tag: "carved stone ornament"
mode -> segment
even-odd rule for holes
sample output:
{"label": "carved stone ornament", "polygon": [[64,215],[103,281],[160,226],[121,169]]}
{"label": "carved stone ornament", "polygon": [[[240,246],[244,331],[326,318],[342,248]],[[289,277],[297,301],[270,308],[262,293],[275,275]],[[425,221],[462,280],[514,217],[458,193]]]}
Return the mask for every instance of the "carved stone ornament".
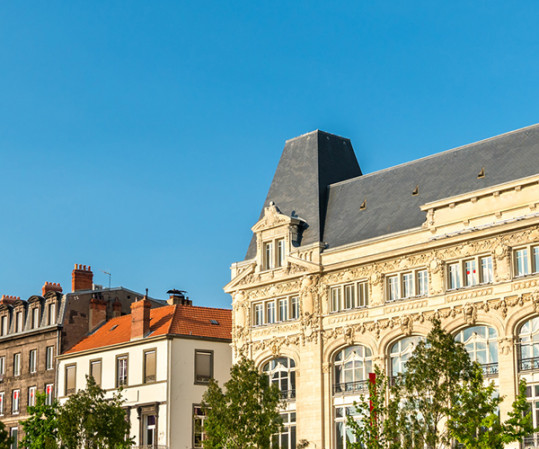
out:
{"label": "carved stone ornament", "polygon": [[537,290],[535,290],[530,296],[530,298],[534,306],[534,309],[537,314],[539,311],[539,289]]}
{"label": "carved stone ornament", "polygon": [[400,319],[400,323],[401,331],[402,331],[404,335],[409,336],[412,334],[413,330],[413,319],[409,316],[402,316]]}
{"label": "carved stone ornament", "polygon": [[477,318],[477,309],[475,305],[473,304],[466,303],[463,307],[462,311],[463,311],[464,318],[466,322],[469,326],[475,325]]}
{"label": "carved stone ornament", "polygon": [[351,345],[353,344],[354,336],[354,331],[353,327],[346,327],[345,329],[344,327],[343,334],[344,338],[347,345]]}
{"label": "carved stone ornament", "polygon": [[505,355],[508,355],[512,353],[513,344],[514,344],[513,338],[512,336],[508,336],[499,340],[499,344],[500,352]]}

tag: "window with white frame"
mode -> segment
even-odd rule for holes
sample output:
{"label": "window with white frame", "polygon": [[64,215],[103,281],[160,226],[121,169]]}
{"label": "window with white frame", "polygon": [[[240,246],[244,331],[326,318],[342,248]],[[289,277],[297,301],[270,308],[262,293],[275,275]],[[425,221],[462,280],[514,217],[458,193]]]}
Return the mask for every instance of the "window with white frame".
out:
{"label": "window with white frame", "polygon": [[32,373],[36,373],[37,369],[37,350],[35,349],[29,351],[29,372]]}
{"label": "window with white frame", "polygon": [[487,255],[485,256],[477,256],[453,262],[447,264],[447,284],[448,290],[453,290],[465,287],[472,287],[481,284],[491,283],[493,280],[492,256]]}
{"label": "window with white frame", "polygon": [[6,367],[5,363],[5,359],[6,360],[5,356],[1,356],[0,359],[0,376],[6,375],[5,374]]}
{"label": "window with white frame", "polygon": [[116,387],[127,386],[128,382],[128,356],[126,355],[116,356]]}
{"label": "window with white frame", "polygon": [[21,311],[17,311],[19,312],[16,312],[16,320],[15,327],[16,325],[15,332],[21,332],[23,329],[23,315]]}
{"label": "window with white frame", "polygon": [[10,449],[17,449],[18,447],[18,427],[11,427],[10,430],[10,435],[12,442],[10,446]]}
{"label": "window with white frame", "polygon": [[333,390],[334,394],[341,393],[345,393],[363,391],[367,391],[368,387],[368,379],[369,373],[373,372],[372,363],[372,353],[370,349],[361,345],[347,347],[337,353],[335,357],[334,366],[334,376],[335,382]]}
{"label": "window with white frame", "polygon": [[46,384],[45,389],[46,399],[45,401],[46,405],[52,405],[53,401],[54,384]]}
{"label": "window with white frame", "polygon": [[2,336],[7,335],[9,330],[8,321],[8,317],[6,316],[2,316],[1,321],[1,334]]}
{"label": "window with white frame", "polygon": [[0,392],[0,416],[4,415],[4,392]]}
{"label": "window with white frame", "polygon": [[519,371],[534,371],[539,370],[539,317],[528,319],[521,327],[518,335],[519,349],[520,347],[519,356]]}
{"label": "window with white frame", "polygon": [[466,328],[461,331],[456,335],[455,340],[464,344],[465,348],[470,356],[471,360],[478,363],[482,366],[485,376],[494,376],[498,374],[498,353],[497,332],[492,326],[474,326]]}
{"label": "window with white frame", "polygon": [[38,307],[34,307],[32,310],[32,329],[35,329],[39,327],[39,309]]}
{"label": "window with white frame", "polygon": [[514,273],[516,277],[539,273],[539,246],[525,246],[527,247],[518,248],[513,251]]}
{"label": "window with white frame", "polygon": [[294,360],[286,357],[279,357],[271,360],[264,364],[262,368],[262,372],[267,375],[270,382],[278,387],[282,397],[285,399],[294,399],[296,390],[296,372],[295,374],[296,366]]}
{"label": "window with white frame", "polygon": [[20,391],[21,390],[17,389],[12,391],[12,414],[18,414],[20,411]]}
{"label": "window with white frame", "polygon": [[13,359],[13,375],[15,376],[19,376],[20,374],[20,370],[21,354],[19,353],[15,353]]}
{"label": "window with white frame", "polygon": [[354,282],[331,287],[330,290],[330,298],[331,312],[337,312],[358,308],[366,307],[368,304],[368,281],[360,281],[358,282]]}
{"label": "window with white frame", "polygon": [[394,378],[406,371],[405,368],[406,363],[410,357],[420,341],[424,340],[424,337],[418,336],[409,336],[411,337],[406,337],[399,340],[390,347],[390,361],[391,377]]}
{"label": "window with white frame", "polygon": [[75,393],[76,391],[76,364],[70,364],[72,365],[67,365],[65,368],[65,396],[70,395]]}
{"label": "window with white frame", "polygon": [[204,430],[204,423],[206,416],[205,411],[201,405],[195,404],[197,405],[193,405],[193,449],[203,449],[203,443],[206,438]]}
{"label": "window with white frame", "polygon": [[271,449],[296,449],[296,412],[284,412],[280,413],[282,421],[282,427],[279,433],[273,434],[271,438]]}
{"label": "window with white frame", "polygon": [[33,386],[28,388],[28,406],[35,406],[36,400],[36,386]]}
{"label": "window with white frame", "polygon": [[52,370],[54,367],[54,346],[48,346],[46,349],[46,370]]}
{"label": "window with white frame", "polygon": [[355,406],[351,405],[346,406],[337,406],[334,410],[335,416],[334,420],[335,424],[335,445],[336,449],[346,449],[350,447],[350,443],[356,443],[356,438],[353,429],[348,426],[348,418],[351,417],[356,421],[360,419],[360,417]]}
{"label": "window with white frame", "polygon": [[286,251],[285,239],[283,238],[273,240],[269,241],[263,243],[262,266],[262,270],[271,270],[275,268],[280,268],[285,265]]}
{"label": "window with white frame", "polygon": [[[526,389],[526,398],[530,408],[532,422],[535,429],[539,426],[539,384],[527,384]],[[530,449],[539,447],[539,434],[536,433],[529,436],[524,439],[524,443],[522,447],[526,449]]]}
{"label": "window with white frame", "polygon": [[48,304],[48,325],[51,325],[56,323],[56,304],[53,302]]}
{"label": "window with white frame", "polygon": [[428,294],[428,274],[426,269],[418,269],[389,275],[386,276],[387,300],[390,301],[415,297],[424,296]]}
{"label": "window with white frame", "polygon": [[277,253],[276,258],[276,267],[280,267],[284,266],[285,256],[285,240],[283,239],[277,239],[276,242]]}
{"label": "window with white frame", "polygon": [[263,255],[264,259],[264,263],[263,266],[264,270],[270,270],[274,268],[274,259],[273,246],[273,242],[266,242],[263,246],[264,251]]}
{"label": "window with white frame", "polygon": [[299,297],[294,296],[292,297],[287,297],[277,298],[259,302],[253,305],[253,325],[258,326],[280,322],[295,320],[299,318]]}

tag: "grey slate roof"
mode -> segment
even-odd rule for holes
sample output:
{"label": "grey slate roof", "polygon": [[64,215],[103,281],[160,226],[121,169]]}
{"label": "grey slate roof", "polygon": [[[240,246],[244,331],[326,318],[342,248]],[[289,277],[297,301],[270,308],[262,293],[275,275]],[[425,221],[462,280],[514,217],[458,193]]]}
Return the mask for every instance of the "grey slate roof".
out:
{"label": "grey slate roof", "polygon": [[[324,237],[330,248],[361,241],[386,234],[418,227],[426,220],[426,214],[419,209],[422,204],[529,176],[539,173],[539,124],[523,129],[387,169],[330,186],[329,191],[329,199]],[[478,175],[483,167],[486,175],[478,179]],[[366,199],[366,210],[360,210],[360,205]],[[417,185],[419,192],[416,197],[411,194]]]}
{"label": "grey slate roof", "polygon": [[[291,216],[299,217],[307,222],[308,227],[303,230],[301,244],[304,245],[321,241],[323,232],[326,213],[327,195],[327,185],[361,175],[361,171],[349,139],[343,138],[317,130],[287,141],[259,218],[262,218],[264,209],[272,200],[282,213]],[[245,259],[250,259],[256,256],[256,242],[253,236]]]}
{"label": "grey slate roof", "polygon": [[[320,231],[305,238],[302,244],[311,243],[318,238],[332,248],[418,227],[425,221],[425,212],[420,211],[420,206],[429,202],[534,175],[539,174],[539,124],[529,127],[369,174],[345,178],[341,182],[334,180],[328,182],[327,207],[323,198],[315,199],[313,190],[306,195],[304,189],[305,182],[296,186],[294,176],[298,168],[291,170],[281,164],[291,165],[298,164],[292,159],[297,155],[291,151],[285,156],[290,140],[286,145],[266,201],[273,200],[283,213],[289,214],[293,209],[310,224],[321,225]],[[328,180],[321,175],[327,170],[331,173],[335,171],[335,161],[331,164],[320,158],[319,179]],[[318,202],[320,218],[314,221],[314,210]],[[314,161],[304,163],[312,173]],[[246,258],[254,257],[252,243]],[[478,178],[478,174],[484,168],[485,177]],[[308,152],[299,152],[301,157],[308,157]],[[367,207],[363,210],[359,210],[364,200]],[[350,141],[332,135],[335,140]],[[411,195],[417,185],[418,195]],[[303,210],[308,210],[309,215],[302,216]],[[325,196],[324,188],[320,187],[319,192]],[[327,133],[315,132],[321,137]],[[347,164],[351,157],[348,153]]]}

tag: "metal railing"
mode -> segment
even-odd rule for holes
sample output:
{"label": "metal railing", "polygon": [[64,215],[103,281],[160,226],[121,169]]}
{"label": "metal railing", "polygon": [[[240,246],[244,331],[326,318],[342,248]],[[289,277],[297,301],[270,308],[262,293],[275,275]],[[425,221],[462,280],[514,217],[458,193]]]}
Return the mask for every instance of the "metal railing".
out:
{"label": "metal railing", "polygon": [[520,359],[519,362],[519,371],[526,371],[539,370],[539,358],[526,358],[524,359]]}
{"label": "metal railing", "polygon": [[521,444],[521,448],[524,449],[535,449],[539,448],[539,434],[537,433],[528,436],[524,438]]}
{"label": "metal railing", "polygon": [[342,394],[360,392],[364,392],[368,391],[368,386],[369,380],[361,380],[363,381],[350,382],[338,383],[334,384],[333,389],[333,394]]}
{"label": "metal railing", "polygon": [[483,376],[486,377],[494,377],[498,376],[499,372],[499,367],[497,362],[493,363],[487,364],[481,364],[481,367],[483,372]]}
{"label": "metal railing", "polygon": [[168,449],[168,447],[169,446],[165,445],[149,444],[151,445],[146,445],[132,446],[131,449]]}
{"label": "metal railing", "polygon": [[295,389],[291,389],[289,390],[280,390],[280,392],[281,398],[286,400],[295,399],[296,397],[296,393]]}

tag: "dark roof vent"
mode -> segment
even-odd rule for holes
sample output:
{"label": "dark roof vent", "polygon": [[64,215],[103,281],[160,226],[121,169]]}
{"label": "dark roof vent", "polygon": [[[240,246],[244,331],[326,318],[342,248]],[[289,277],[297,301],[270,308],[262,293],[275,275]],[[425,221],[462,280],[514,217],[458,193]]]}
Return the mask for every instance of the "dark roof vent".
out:
{"label": "dark roof vent", "polygon": [[417,184],[414,190],[413,189],[412,195],[414,196],[418,195],[419,191],[419,187]]}
{"label": "dark roof vent", "polygon": [[210,319],[210,323],[213,325],[219,325],[219,322],[218,321],[214,319]]}
{"label": "dark roof vent", "polygon": [[365,210],[366,208],[366,199],[365,199],[360,206],[360,210]]}
{"label": "dark roof vent", "polygon": [[477,176],[478,179],[481,178],[485,177],[485,170],[483,166]]}

